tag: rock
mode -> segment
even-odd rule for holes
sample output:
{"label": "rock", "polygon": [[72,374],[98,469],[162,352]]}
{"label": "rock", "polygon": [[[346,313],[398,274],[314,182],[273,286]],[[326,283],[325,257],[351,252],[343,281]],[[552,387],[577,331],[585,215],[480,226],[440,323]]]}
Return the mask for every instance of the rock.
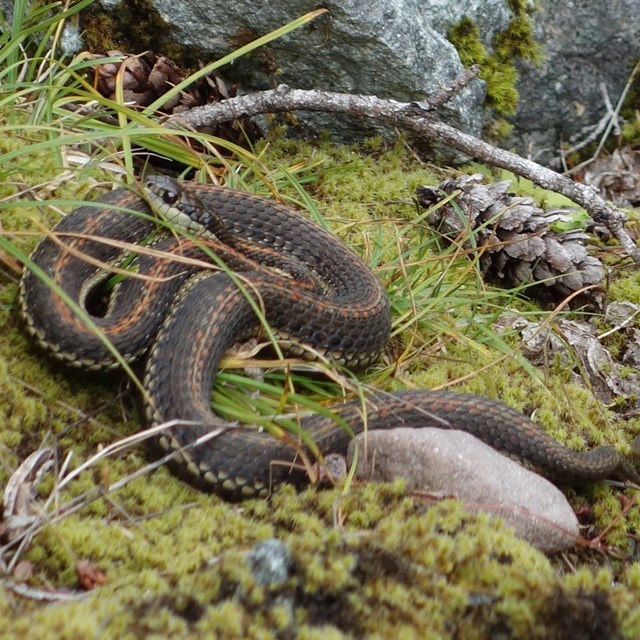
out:
{"label": "rock", "polygon": [[[221,70],[249,91],[284,83],[297,88],[344,91],[388,97],[403,101],[424,98],[446,84],[462,70],[459,55],[446,36],[465,17],[478,27],[483,44],[491,53],[495,37],[506,31],[514,15],[507,0],[374,0],[364,3],[353,0],[330,0],[320,5],[329,10],[327,15]],[[540,0],[538,10],[531,13],[536,36],[546,57],[539,65],[520,61],[518,89],[521,100],[514,120],[515,134],[507,145],[546,164],[558,158],[558,148],[575,134],[595,125],[605,112],[605,103],[600,86],[603,82],[614,107],[640,54],[640,21],[628,19],[636,13],[637,0],[604,3]],[[303,0],[273,0],[267,5],[246,0],[217,2],[154,0],[150,1],[170,27],[171,36],[179,44],[193,49],[204,62],[220,57],[256,37],[266,34],[318,6]],[[483,83],[477,80],[441,113],[452,124],[477,135],[495,115],[483,109]],[[361,138],[363,124],[333,116],[303,115],[317,129],[324,126],[344,140]],[[121,2],[111,0],[101,3],[117,15]]]}
{"label": "rock", "polygon": [[[181,45],[199,52],[198,56],[204,63],[214,60],[320,6],[330,11],[307,25],[220,70],[225,78],[240,83],[244,91],[273,88],[277,84],[284,83],[296,88],[371,94],[403,101],[420,100],[428,97],[449,83],[464,70],[457,52],[445,36],[449,28],[467,15],[474,19],[487,37],[507,26],[512,15],[505,0],[468,0],[464,3],[439,0],[374,0],[364,3],[353,0],[331,1],[318,5],[302,0],[274,0],[266,5],[249,0],[218,2],[152,0],[151,4],[170,26],[171,36]],[[484,83],[476,79],[441,110],[444,119],[465,131],[478,135],[482,130],[484,91]],[[377,130],[361,121],[332,114],[299,114],[314,131],[329,130],[341,141],[358,139]],[[120,3],[111,0],[106,7],[117,16]]]}
{"label": "rock", "polygon": [[[276,539],[268,539],[254,545],[247,554],[247,563],[256,582],[264,588],[264,594],[259,606],[263,613],[271,616],[274,610],[278,611],[278,620],[280,632],[290,627],[294,620],[294,597],[290,590],[285,588],[286,582],[291,576],[293,565],[293,560],[290,548],[283,541]],[[242,602],[251,602],[252,611],[255,612],[256,602],[252,601],[244,587],[239,584],[235,596]]]}
{"label": "rock", "polygon": [[615,2],[590,2],[539,0],[540,10],[533,14],[536,38],[542,45],[546,59],[538,66],[524,62],[519,65],[520,77],[518,88],[520,95],[519,107],[514,122],[516,132],[512,140],[519,150],[538,162],[555,165],[561,144],[571,146],[571,137],[578,133],[581,141],[606,113],[606,105],[601,86],[605,86],[611,103],[615,106],[640,55],[640,22],[636,18],[638,7],[637,0],[622,0]]}
{"label": "rock", "polygon": [[[535,3],[516,3],[505,0],[376,0],[366,3],[349,0],[329,0],[319,5],[302,0],[273,0],[267,4],[249,1],[219,2],[152,0],[148,3],[128,3],[142,6],[140,21],[132,31],[128,22],[118,24],[118,17],[125,15],[122,0],[103,0],[86,11],[87,25],[68,20],[60,39],[67,55],[83,49],[83,34],[105,24],[101,17],[93,24],[98,4],[115,18],[115,31],[139,52],[148,48],[148,41],[181,45],[196,59],[208,63],[322,5],[329,13],[258,51],[223,68],[221,72],[248,91],[286,83],[293,87],[355,92],[405,100],[419,100],[446,85],[463,70],[458,54],[446,35],[466,17],[478,28],[482,43],[491,54],[496,37],[506,33],[515,16],[511,6],[518,6],[518,21],[529,12],[545,57],[540,65],[519,62],[519,109],[513,121],[515,134],[504,144],[546,165],[558,160],[560,144],[569,144],[576,133],[583,140],[607,111],[601,85],[607,88],[608,99],[614,107],[640,54],[640,21],[628,18],[637,13],[637,1],[589,2],[539,0],[531,12],[521,7]],[[493,112],[484,109],[484,83],[476,80],[441,112],[448,122],[476,135],[495,118]],[[324,127],[343,140],[359,139],[371,131],[366,123],[319,114],[303,115],[316,132]],[[14,3],[0,0],[10,23]],[[143,33],[140,43],[131,42],[134,31]],[[169,26],[157,32],[163,19]],[[145,24],[144,13],[150,14],[149,26]],[[152,14],[154,7],[162,20]]]}
{"label": "rock", "polygon": [[407,490],[416,490],[459,498],[470,511],[481,512],[503,518],[524,539],[537,548],[548,553],[558,552],[574,545],[578,535],[578,521],[564,495],[550,482],[497,452],[469,434],[460,431],[431,428],[417,429],[399,428],[386,431],[374,431],[357,436],[349,445],[348,462],[353,462],[354,448],[358,446],[357,477],[368,480],[389,481],[399,477],[405,478]]}
{"label": "rock", "polygon": [[292,561],[291,551],[284,543],[277,539],[270,539],[257,543],[250,551],[247,559],[252,572],[257,582],[263,585],[268,585],[282,583],[289,577]]}

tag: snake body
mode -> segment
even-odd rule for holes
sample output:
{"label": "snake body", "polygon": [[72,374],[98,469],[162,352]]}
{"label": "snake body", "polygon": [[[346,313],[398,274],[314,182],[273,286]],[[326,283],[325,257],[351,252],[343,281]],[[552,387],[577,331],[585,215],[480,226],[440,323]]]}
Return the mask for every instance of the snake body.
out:
{"label": "snake body", "polygon": [[[232,498],[266,495],[281,481],[303,486],[308,480],[299,453],[310,453],[304,441],[292,435],[280,438],[257,430],[228,424],[211,410],[210,395],[221,358],[236,342],[261,334],[263,327],[255,309],[260,308],[286,351],[302,357],[319,353],[354,370],[366,367],[379,359],[390,333],[389,301],[381,283],[353,251],[297,211],[270,200],[225,188],[183,183],[164,177],[148,178],[145,198],[121,188],[71,212],[38,247],[32,256],[33,270],[26,270],[21,283],[21,311],[30,332],[42,348],[73,366],[100,370],[118,365],[109,347],[72,309],[74,304],[91,312],[91,293],[104,278],[104,265],[121,261],[122,243],[139,243],[156,229],[152,210],[200,236],[197,240],[165,234],[151,244],[152,255],[141,251],[133,261],[138,277],[124,279],[116,288],[102,312],[90,319],[128,361],[147,355],[144,380],[146,417],[151,425],[174,421],[159,437],[160,447],[173,455],[172,469],[196,486]],[[579,484],[610,478],[640,480],[635,469],[611,446],[576,453],[546,435],[540,427],[519,412],[488,398],[440,391],[413,391],[390,394],[373,394],[366,402],[366,418],[361,400],[342,402],[331,410],[355,432],[399,426],[456,428],[472,434],[558,483]],[[330,417],[317,415],[302,419],[301,428],[322,454],[345,451],[350,435]],[[204,259],[212,249],[233,271],[210,270],[176,258]],[[64,292],[62,296],[43,281],[40,270]]]}

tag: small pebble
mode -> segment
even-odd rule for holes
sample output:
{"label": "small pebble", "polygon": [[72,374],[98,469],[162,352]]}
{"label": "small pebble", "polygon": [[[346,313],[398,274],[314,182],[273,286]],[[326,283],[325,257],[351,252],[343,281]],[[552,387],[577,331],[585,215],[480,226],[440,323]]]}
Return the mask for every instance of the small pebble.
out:
{"label": "small pebble", "polygon": [[282,541],[275,539],[270,539],[265,541],[258,543],[251,549],[248,555],[248,562],[252,572],[257,582],[265,586],[285,581],[289,576],[292,560],[291,553],[288,547]]}

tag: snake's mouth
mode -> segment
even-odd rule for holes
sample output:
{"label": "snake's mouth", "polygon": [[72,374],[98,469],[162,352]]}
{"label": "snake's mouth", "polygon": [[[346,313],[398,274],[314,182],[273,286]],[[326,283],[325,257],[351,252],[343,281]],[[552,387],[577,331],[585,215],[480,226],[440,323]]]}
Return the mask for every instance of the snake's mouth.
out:
{"label": "snake's mouth", "polygon": [[161,219],[186,231],[191,235],[219,240],[218,235],[211,230],[217,227],[206,207],[192,194],[187,194],[177,181],[167,176],[157,176],[153,175],[146,178],[143,187],[143,194],[155,214]]}

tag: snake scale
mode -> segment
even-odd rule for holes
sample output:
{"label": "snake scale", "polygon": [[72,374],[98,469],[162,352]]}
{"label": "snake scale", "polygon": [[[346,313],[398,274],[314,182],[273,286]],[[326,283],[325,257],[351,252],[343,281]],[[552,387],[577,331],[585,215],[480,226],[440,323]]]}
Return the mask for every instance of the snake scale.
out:
{"label": "snake scale", "polygon": [[[173,455],[172,469],[195,486],[231,498],[266,495],[281,481],[303,486],[309,480],[298,455],[302,449],[312,458],[303,440],[291,434],[281,439],[255,429],[227,424],[211,410],[210,396],[221,359],[231,346],[264,331],[254,307],[260,307],[286,353],[304,357],[317,352],[354,370],[366,367],[379,359],[389,336],[391,320],[387,295],[378,279],[353,251],[295,210],[268,199],[226,188],[179,182],[165,176],[147,177],[142,196],[123,188],[117,189],[67,215],[37,247],[30,260],[65,293],[61,297],[33,269],[26,269],[21,282],[21,314],[37,343],[58,359],[76,367],[98,370],[116,367],[118,363],[101,338],[74,311],[68,300],[92,314],[91,320],[128,362],[147,356],[144,379],[146,416],[151,426],[176,421],[159,435],[160,448]],[[363,430],[432,426],[464,430],[558,483],[581,484],[608,478],[640,480],[634,467],[610,446],[577,453],[551,438],[524,415],[499,402],[477,396],[438,391],[409,391],[390,394],[374,394],[367,400],[365,420],[361,399],[340,403],[331,409],[357,433]],[[323,454],[345,451],[350,435],[330,417],[315,415],[301,419],[301,426]],[[140,251],[128,259],[138,277],[122,278],[98,313],[96,299],[107,276],[104,264],[124,264],[122,243],[147,243],[153,251]],[[158,228],[153,212],[173,223],[187,228],[195,237],[164,233],[148,241]],[[205,260],[212,250],[233,272],[190,265],[185,259]]]}

